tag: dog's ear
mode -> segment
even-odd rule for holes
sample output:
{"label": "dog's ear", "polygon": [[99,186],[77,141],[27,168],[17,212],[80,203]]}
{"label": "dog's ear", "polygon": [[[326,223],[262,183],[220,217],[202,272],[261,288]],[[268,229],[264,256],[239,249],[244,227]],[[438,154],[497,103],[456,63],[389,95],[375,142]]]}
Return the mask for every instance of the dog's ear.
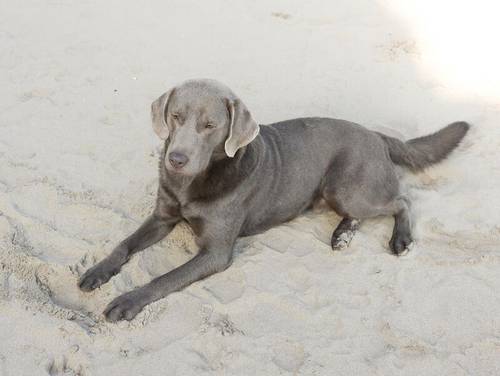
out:
{"label": "dog's ear", "polygon": [[225,151],[228,157],[232,157],[236,154],[237,150],[249,144],[258,134],[260,130],[259,126],[253,119],[250,113],[244,104],[238,99],[232,100],[228,99],[226,100],[230,119],[229,134],[225,142]]}
{"label": "dog's ear", "polygon": [[166,112],[168,101],[174,89],[171,89],[154,101],[151,106],[151,116],[153,129],[160,139],[166,140],[169,135],[169,130],[166,121]]}

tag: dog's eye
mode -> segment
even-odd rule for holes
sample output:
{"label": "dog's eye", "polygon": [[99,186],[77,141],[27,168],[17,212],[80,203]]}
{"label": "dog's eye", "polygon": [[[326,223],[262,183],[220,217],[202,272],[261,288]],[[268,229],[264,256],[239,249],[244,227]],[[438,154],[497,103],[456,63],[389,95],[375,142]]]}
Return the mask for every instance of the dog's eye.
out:
{"label": "dog's eye", "polygon": [[214,124],[209,122],[209,124],[208,122],[205,126],[206,129],[211,129],[215,128],[215,125]]}
{"label": "dog's eye", "polygon": [[179,119],[179,115],[176,113],[172,113],[171,115],[173,119],[178,120]]}

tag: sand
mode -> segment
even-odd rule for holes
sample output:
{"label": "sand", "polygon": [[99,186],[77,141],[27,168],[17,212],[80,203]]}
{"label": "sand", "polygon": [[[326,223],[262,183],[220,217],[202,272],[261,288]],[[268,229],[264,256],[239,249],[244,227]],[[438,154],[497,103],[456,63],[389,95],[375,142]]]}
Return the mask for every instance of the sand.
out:
{"label": "sand", "polygon": [[[42,1],[23,0],[0,3],[0,316],[0,376],[48,375],[500,375],[500,82],[496,64],[494,28],[485,17],[496,12],[484,7],[479,15],[456,6],[452,11],[428,1],[265,2],[221,1]],[[118,242],[136,228],[152,209],[157,185],[157,162],[160,145],[150,126],[149,105],[174,83],[196,77],[214,77],[234,88],[261,124],[301,116],[327,116],[347,119],[406,138],[427,134],[455,120],[466,120],[475,125],[463,144],[443,163],[416,176],[401,171],[406,191],[413,201],[415,243],[407,256],[396,258],[387,251],[393,219],[381,218],[364,221],[347,250],[332,252],[329,238],[340,217],[323,207],[265,233],[238,241],[232,267],[149,306],[132,321],[109,325],[100,313],[113,298],[183,263],[197,252],[190,229],[182,224],[164,241],[137,255],[107,284],[93,293],[81,293],[75,284],[82,272],[109,253]],[[447,20],[438,35],[432,31],[441,20]]]}

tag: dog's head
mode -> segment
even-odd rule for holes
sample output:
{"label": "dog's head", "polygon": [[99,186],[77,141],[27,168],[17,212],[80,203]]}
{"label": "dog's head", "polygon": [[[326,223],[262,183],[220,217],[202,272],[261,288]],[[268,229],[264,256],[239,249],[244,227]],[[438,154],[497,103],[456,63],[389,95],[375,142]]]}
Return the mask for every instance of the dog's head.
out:
{"label": "dog's head", "polygon": [[230,89],[214,80],[203,79],[187,81],[171,89],[152,103],[151,112],[153,127],[157,135],[164,140],[169,139],[168,148],[165,155],[165,166],[170,172],[190,176],[197,175],[208,167],[211,161],[234,156],[239,149],[249,144],[259,134],[259,127],[244,104]]}

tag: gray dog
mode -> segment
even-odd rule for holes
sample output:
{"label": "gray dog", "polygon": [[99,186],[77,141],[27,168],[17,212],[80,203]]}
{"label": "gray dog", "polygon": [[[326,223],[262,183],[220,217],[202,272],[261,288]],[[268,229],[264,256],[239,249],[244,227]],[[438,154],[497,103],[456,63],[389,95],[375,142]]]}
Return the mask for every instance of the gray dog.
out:
{"label": "gray dog", "polygon": [[114,299],[103,312],[108,321],[131,320],[148,304],[203,278],[227,268],[231,263],[234,244],[238,237],[255,234],[292,219],[310,207],[316,199],[323,199],[343,218],[333,233],[331,242],[334,250],[346,246],[359,225],[360,219],[384,215],[391,215],[396,219],[389,248],[397,255],[405,251],[412,241],[408,198],[401,194],[395,170],[395,164],[417,171],[442,160],[456,147],[469,129],[466,122],[453,123],[434,134],[404,142],[346,121],[326,118],[305,118],[286,121],[259,127],[241,100],[227,87],[213,80],[190,80],[164,94],[153,103],[151,111],[154,131],[166,142],[160,159],[159,186],[156,205],[153,213],[138,230],[119,244],[110,255],[86,272],[78,283],[83,291],[91,291],[109,280],[136,253],[163,239],[179,221],[186,220],[192,228],[201,251],[188,262],[141,287]]}

